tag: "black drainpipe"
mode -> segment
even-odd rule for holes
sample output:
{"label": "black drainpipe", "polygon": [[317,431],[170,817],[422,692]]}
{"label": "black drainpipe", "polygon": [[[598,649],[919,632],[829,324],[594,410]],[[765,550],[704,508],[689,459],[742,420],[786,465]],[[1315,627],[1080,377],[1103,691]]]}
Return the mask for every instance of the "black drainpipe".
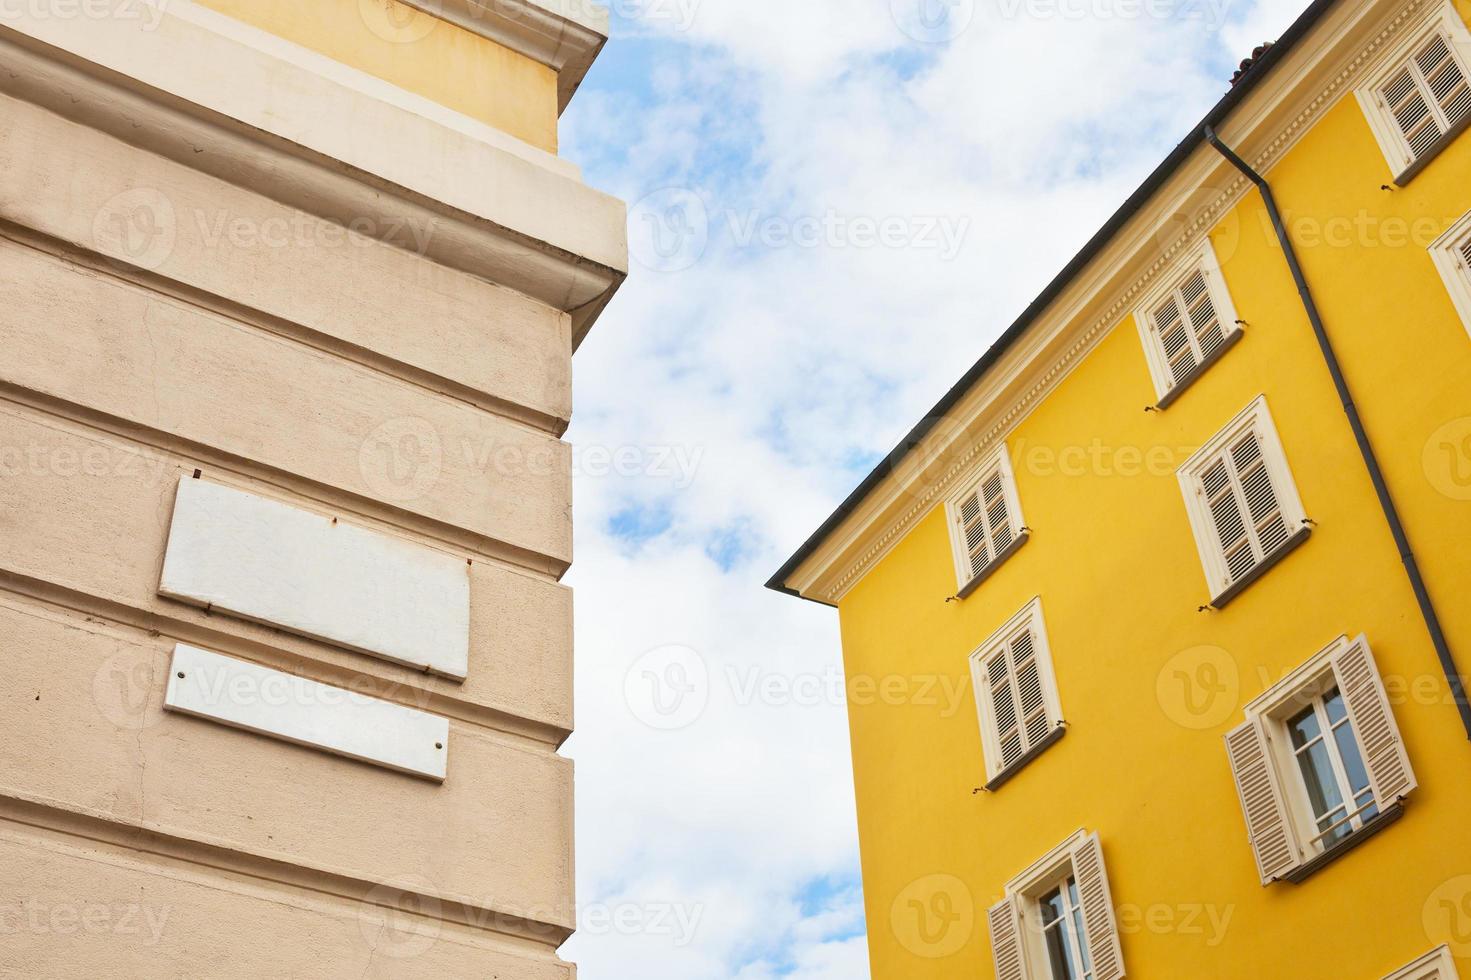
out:
{"label": "black drainpipe", "polygon": [[1445,676],[1457,705],[1467,736],[1471,739],[1471,707],[1460,675],[1399,515],[1345,379],[1271,189],[1266,179],[1223,143],[1211,126],[1205,126],[1203,135],[1227,160],[1253,182],[1260,191],[1325,361],[1336,388],[1403,563]]}

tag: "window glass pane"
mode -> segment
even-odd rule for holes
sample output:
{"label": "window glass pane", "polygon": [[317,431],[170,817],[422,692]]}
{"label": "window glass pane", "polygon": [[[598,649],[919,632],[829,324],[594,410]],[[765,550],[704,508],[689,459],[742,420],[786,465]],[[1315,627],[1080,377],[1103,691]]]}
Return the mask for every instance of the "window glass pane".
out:
{"label": "window glass pane", "polygon": [[1051,893],[1041,901],[1041,911],[1044,927],[1050,926],[1061,918],[1064,913],[1063,901],[1060,889]]}
{"label": "window glass pane", "polygon": [[1084,974],[1091,974],[1092,970],[1091,962],[1087,946],[1086,933],[1082,918],[1082,911],[1080,906],[1075,905],[1072,913],[1073,917],[1074,931],[1082,962]]}
{"label": "window glass pane", "polygon": [[1322,818],[1342,806],[1344,802],[1333,773],[1326,743],[1320,740],[1298,754],[1298,760],[1315,818]]}
{"label": "window glass pane", "polygon": [[1370,784],[1359,747],[1351,723],[1346,721],[1334,729],[1335,740],[1352,793],[1356,796],[1360,795]]}
{"label": "window glass pane", "polygon": [[1347,718],[1346,708],[1340,693],[1336,687],[1327,692],[1324,696],[1325,707],[1330,723],[1334,725]]}
{"label": "window glass pane", "polygon": [[1052,980],[1080,980],[1073,968],[1071,946],[1067,930],[1064,925],[1058,924],[1046,931],[1048,955]]}
{"label": "window glass pane", "polygon": [[1316,711],[1310,707],[1289,721],[1287,725],[1294,749],[1300,749],[1319,736],[1321,731]]}

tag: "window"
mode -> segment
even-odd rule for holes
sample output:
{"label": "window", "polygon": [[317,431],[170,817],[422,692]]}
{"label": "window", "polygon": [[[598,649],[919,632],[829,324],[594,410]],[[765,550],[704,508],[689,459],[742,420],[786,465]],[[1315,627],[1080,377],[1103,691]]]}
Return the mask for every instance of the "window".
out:
{"label": "window", "polygon": [[1050,975],[1057,980],[1091,980],[1092,974],[1091,961],[1086,948],[1086,931],[1075,877],[1069,876],[1065,881],[1041,900],[1040,906],[1042,927]]}
{"label": "window", "polygon": [[1357,94],[1398,181],[1403,185],[1471,121],[1471,35],[1452,6],[1444,3],[1432,9],[1429,20],[1407,34],[1406,40],[1386,54],[1382,67]]}
{"label": "window", "polygon": [[1471,331],[1471,212],[1468,212],[1439,239],[1431,247],[1431,256],[1445,281],[1453,301],[1468,331]]}
{"label": "window", "polygon": [[1340,691],[1336,686],[1312,698],[1309,705],[1286,722],[1291,748],[1305,787],[1313,820],[1319,833],[1310,842],[1315,845],[1331,846],[1361,828],[1378,814],[1359,744]]}
{"label": "window", "polygon": [[1004,444],[947,504],[961,598],[968,595],[1003,561],[1027,540],[1028,532],[1023,526],[1014,478]]}
{"label": "window", "polygon": [[988,912],[993,950],[998,980],[1117,980],[1124,976],[1123,959],[1115,913],[1098,835],[1080,831],[1005,886],[1006,897]]}
{"label": "window", "polygon": [[981,727],[987,789],[996,790],[1022,766],[1061,737],[1063,730],[1060,706],[1039,600],[1035,599],[972,654],[971,665]]}
{"label": "window", "polygon": [[1442,946],[1413,963],[1389,975],[1385,980],[1458,980],[1458,973],[1448,945]]}
{"label": "window", "polygon": [[1188,256],[1181,266],[1181,271],[1147,295],[1135,315],[1161,408],[1166,407],[1240,338],[1241,334],[1235,311],[1213,249],[1207,241],[1198,251]]}
{"label": "window", "polygon": [[1324,861],[1398,816],[1400,803],[1417,785],[1367,639],[1342,637],[1246,707],[1246,721],[1226,736],[1227,748],[1262,883],[1302,880]]}
{"label": "window", "polygon": [[1222,431],[1185,463],[1178,473],[1215,608],[1221,608],[1307,535],[1308,525],[1264,398],[1258,398]]}

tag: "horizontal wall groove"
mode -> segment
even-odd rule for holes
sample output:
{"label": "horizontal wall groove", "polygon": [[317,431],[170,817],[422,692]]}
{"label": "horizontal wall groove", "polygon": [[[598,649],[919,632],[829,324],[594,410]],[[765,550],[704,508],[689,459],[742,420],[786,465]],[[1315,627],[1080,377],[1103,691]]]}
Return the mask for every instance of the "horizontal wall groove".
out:
{"label": "horizontal wall groove", "polygon": [[487,561],[553,581],[561,581],[571,563],[514,545],[394,505],[150,427],[0,379],[0,407],[9,404],[132,443],[143,448],[184,458],[206,472],[225,472],[287,494],[371,528],[375,524],[401,534],[408,533],[423,543],[478,561]]}
{"label": "horizontal wall groove", "polygon": [[[161,638],[231,655],[336,687],[358,691],[404,706],[433,713],[482,730],[510,747],[552,753],[570,737],[570,730],[526,718],[508,711],[470,701],[366,669],[354,670],[210,625],[210,620],[245,621],[179,604],[180,617],[163,615],[52,583],[0,566],[0,604],[6,604],[7,594],[123,632],[142,634],[141,640]],[[455,682],[398,667],[411,676],[454,690]],[[251,626],[312,644],[320,644],[260,623]],[[383,666],[365,655],[355,654],[363,658],[363,667]]]}
{"label": "horizontal wall groove", "polygon": [[163,296],[326,355],[438,397],[465,404],[536,433],[562,437],[571,421],[491,394],[363,346],[331,336],[309,327],[125,262],[0,217],[0,239],[53,258],[76,269]]}
{"label": "horizontal wall groove", "polygon": [[[0,819],[35,829],[174,860],[222,872],[393,910],[397,914],[459,925],[509,944],[512,949],[527,954],[551,954],[571,936],[572,928],[530,915],[501,910],[474,900],[415,890],[411,881],[377,882],[327,869],[298,864],[277,857],[237,849],[215,841],[181,836],[140,822],[128,823],[98,812],[70,807],[60,802],[0,789]],[[438,910],[438,916],[424,913],[425,904]],[[418,896],[419,902],[404,902],[402,898]]]}

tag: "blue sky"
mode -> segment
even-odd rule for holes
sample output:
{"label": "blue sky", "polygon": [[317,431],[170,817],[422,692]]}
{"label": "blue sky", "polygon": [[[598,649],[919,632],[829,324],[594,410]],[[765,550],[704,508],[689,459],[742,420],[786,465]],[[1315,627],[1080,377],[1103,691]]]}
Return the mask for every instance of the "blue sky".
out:
{"label": "blue sky", "polygon": [[577,732],[564,751],[577,761],[579,899],[584,927],[564,951],[586,980],[861,980],[868,975],[850,757],[835,613],[762,590],[764,580],[1003,330],[1223,92],[1236,61],[1287,26],[1306,0],[617,0],[612,40],[563,119],[563,154],[583,166],[587,182],[630,201],[631,277],[576,357],[576,448]]}

